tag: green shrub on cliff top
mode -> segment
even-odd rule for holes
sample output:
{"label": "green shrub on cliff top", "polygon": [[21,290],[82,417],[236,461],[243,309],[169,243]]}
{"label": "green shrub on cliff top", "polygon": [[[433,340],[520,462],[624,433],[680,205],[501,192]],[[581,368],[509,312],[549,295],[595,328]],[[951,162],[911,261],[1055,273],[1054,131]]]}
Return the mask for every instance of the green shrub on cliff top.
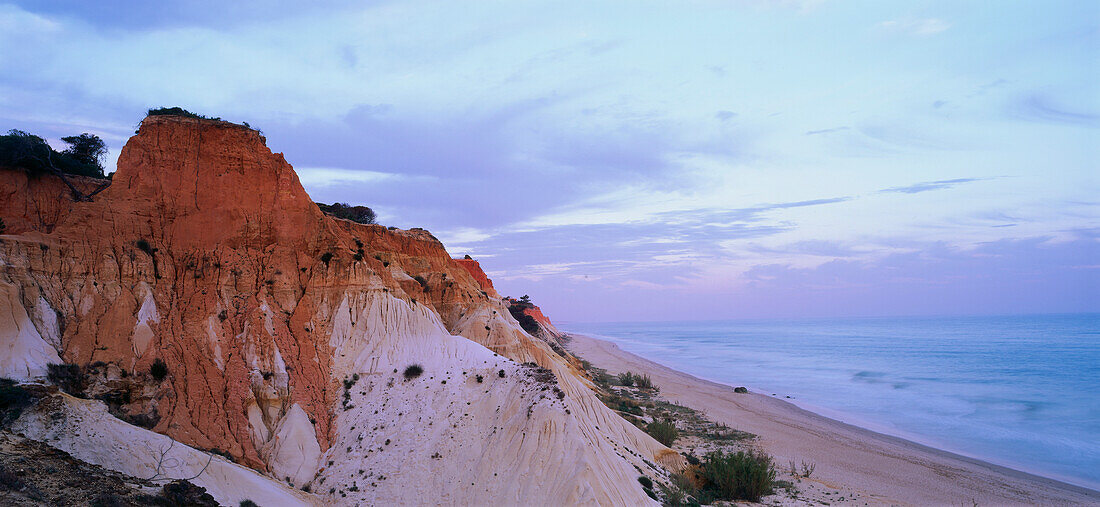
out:
{"label": "green shrub on cliff top", "polygon": [[353,206],[347,203],[341,203],[337,202],[332,204],[316,203],[320,210],[325,214],[363,224],[375,224],[377,216],[375,212],[370,208],[366,206]]}
{"label": "green shrub on cliff top", "polygon": [[189,118],[221,121],[221,117],[209,117],[197,114],[179,107],[160,107],[156,108],[152,108],[147,111],[147,116],[179,116]]}

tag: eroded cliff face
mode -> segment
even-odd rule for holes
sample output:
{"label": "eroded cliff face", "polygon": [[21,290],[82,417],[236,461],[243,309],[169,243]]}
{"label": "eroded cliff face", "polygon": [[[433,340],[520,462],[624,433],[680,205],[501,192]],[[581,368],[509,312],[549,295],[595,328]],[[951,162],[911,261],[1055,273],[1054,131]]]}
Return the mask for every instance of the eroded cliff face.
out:
{"label": "eroded cliff face", "polygon": [[[574,366],[541,341],[524,333],[481,271],[451,257],[430,232],[363,225],[323,215],[302,188],[292,168],[257,132],[225,122],[150,116],[122,151],[112,185],[90,202],[73,202],[48,178],[29,178],[20,171],[2,170],[0,215],[8,226],[0,251],[0,374],[25,379],[43,375],[47,363],[62,361],[86,367],[89,393],[112,401],[112,410],[192,447],[219,450],[245,465],[332,500],[469,502],[485,501],[643,503],[649,501],[635,480],[639,470],[655,471],[652,461],[668,462],[668,450],[600,404]],[[407,379],[402,372],[412,363],[423,366],[423,375]],[[161,380],[150,372],[155,361],[164,361],[168,373]]]}

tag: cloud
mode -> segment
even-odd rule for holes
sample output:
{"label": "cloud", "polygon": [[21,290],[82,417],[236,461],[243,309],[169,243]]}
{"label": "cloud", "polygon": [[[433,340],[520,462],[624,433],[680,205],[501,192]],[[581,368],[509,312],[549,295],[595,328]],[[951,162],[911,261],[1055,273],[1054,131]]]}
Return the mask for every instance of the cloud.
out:
{"label": "cloud", "polygon": [[960,184],[982,180],[982,178],[956,178],[958,179],[941,180],[917,183],[911,185],[898,187],[893,187],[880,190],[881,193],[890,193],[888,192],[913,194],[923,192],[950,188]]}
{"label": "cloud", "polygon": [[[517,280],[541,280],[556,276],[561,279],[598,281],[607,286],[616,286],[629,280],[640,280],[668,287],[684,285],[681,278],[694,276],[706,267],[726,264],[740,255],[728,248],[729,241],[765,238],[793,230],[797,224],[770,215],[774,211],[846,202],[850,197],[833,198],[766,204],[744,208],[683,210],[653,213],[645,218],[615,223],[557,225],[521,230],[498,230],[478,241],[467,242],[462,245],[463,251],[495,253],[491,270],[503,282]],[[804,248],[815,248],[808,243]]]}
{"label": "cloud", "polygon": [[807,240],[792,243],[777,247],[767,247],[757,244],[750,245],[748,249],[756,253],[806,255],[810,256],[842,258],[857,257],[861,252],[839,242],[823,240]]}
{"label": "cloud", "polygon": [[842,314],[856,312],[873,315],[950,314],[1005,312],[1100,311],[1100,273],[1091,267],[1100,256],[1100,241],[1081,234],[1069,241],[1053,241],[1047,237],[1008,239],[984,243],[972,249],[955,247],[942,243],[925,244],[910,252],[893,254],[876,260],[856,259],[835,260],[812,268],[794,268],[783,265],[761,265],[744,273],[751,286],[750,292],[764,304],[784,298],[816,309],[819,314]]}
{"label": "cloud", "polygon": [[904,18],[904,19],[884,21],[876,25],[879,29],[893,32],[904,33],[912,35],[925,36],[933,35],[945,31],[951,27],[951,24],[943,20],[935,18],[924,18],[920,19],[912,18]]}
{"label": "cloud", "polygon": [[230,2],[219,0],[179,0],[171,2],[148,2],[141,0],[125,0],[115,1],[108,7],[79,0],[15,0],[23,9],[51,16],[70,18],[101,26],[131,30],[147,30],[193,26],[227,27],[245,23],[251,23],[300,16],[307,12],[333,11],[362,4],[351,0],[316,0],[308,3],[308,8],[303,8],[301,3],[291,0],[237,0]]}
{"label": "cloud", "polygon": [[841,126],[843,127],[839,127],[817,130],[812,130],[805,132],[805,135],[815,135],[835,132],[849,130],[849,127],[845,126]]}
{"label": "cloud", "polygon": [[1055,103],[1049,96],[1038,93],[1032,93],[1016,99],[1010,106],[1012,113],[1018,118],[1030,121],[1076,125],[1091,127],[1100,127],[1100,114],[1093,112],[1073,109]]}

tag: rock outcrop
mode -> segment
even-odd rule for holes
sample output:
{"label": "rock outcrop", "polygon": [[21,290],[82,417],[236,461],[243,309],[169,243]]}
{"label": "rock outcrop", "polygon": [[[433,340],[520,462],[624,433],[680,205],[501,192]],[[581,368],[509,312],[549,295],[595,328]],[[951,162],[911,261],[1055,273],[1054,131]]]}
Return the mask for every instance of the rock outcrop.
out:
{"label": "rock outcrop", "polygon": [[[61,361],[85,368],[88,390],[104,400],[112,411],[194,449],[213,450],[327,502],[560,503],[642,504],[650,501],[635,480],[639,471],[658,473],[653,461],[668,450],[600,403],[574,364],[522,330],[475,261],[453,259],[429,232],[355,223],[323,215],[301,186],[291,166],[255,131],[225,122],[160,116],[146,118],[122,151],[112,185],[90,202],[72,202],[47,178],[29,178],[19,170],[1,170],[0,215],[9,226],[0,253],[0,375],[28,379],[42,376],[47,363]],[[94,459],[128,459],[121,450],[96,454]],[[404,370],[415,363],[423,368],[422,375],[406,379]],[[38,420],[39,433],[65,431]]]}
{"label": "rock outcrop", "polygon": [[467,256],[464,258],[455,258],[454,261],[471,275],[481,288],[489,296],[495,298],[500,297],[493,285],[492,281],[488,277],[481,267],[479,262]]}

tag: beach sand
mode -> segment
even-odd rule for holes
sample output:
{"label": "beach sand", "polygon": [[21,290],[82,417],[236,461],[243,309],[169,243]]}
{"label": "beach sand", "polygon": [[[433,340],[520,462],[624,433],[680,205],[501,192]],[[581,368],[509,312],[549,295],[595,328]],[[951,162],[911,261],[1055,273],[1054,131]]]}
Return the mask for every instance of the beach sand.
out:
{"label": "beach sand", "polygon": [[816,467],[811,477],[798,484],[806,497],[831,503],[907,505],[1100,505],[1100,492],[1002,467],[836,421],[802,409],[790,403],[760,393],[738,394],[729,386],[703,380],[658,364],[622,350],[610,342],[580,335],[571,335],[570,350],[595,365],[612,373],[627,371],[649,374],[664,399],[704,412],[709,419],[758,435],[757,444],[773,456],[779,470],[784,470],[788,461],[814,463]]}

